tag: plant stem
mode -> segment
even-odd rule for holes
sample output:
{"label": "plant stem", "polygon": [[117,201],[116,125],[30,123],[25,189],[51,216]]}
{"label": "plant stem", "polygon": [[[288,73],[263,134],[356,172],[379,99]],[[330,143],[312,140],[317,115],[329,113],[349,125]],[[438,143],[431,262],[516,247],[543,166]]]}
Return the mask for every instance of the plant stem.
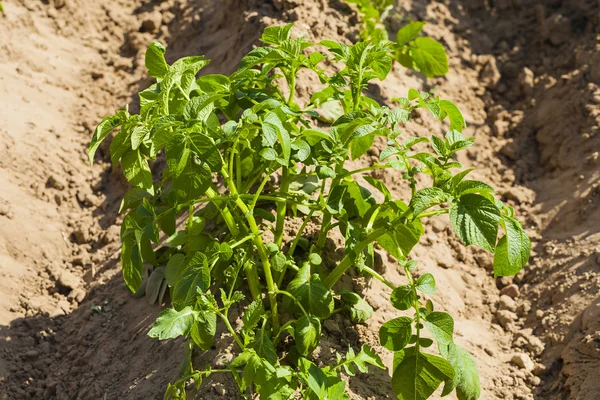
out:
{"label": "plant stem", "polygon": [[254,234],[253,241],[263,265],[263,269],[268,290],[269,302],[270,302],[273,325],[273,330],[278,332],[279,326],[279,318],[277,310],[276,287],[273,278],[270,262],[262,237],[259,233],[259,230],[254,217],[242,199],[239,196],[235,201],[236,204],[245,216],[251,231]]}
{"label": "plant stem", "polygon": [[438,209],[440,210],[435,210],[427,212],[424,212],[418,215],[415,219],[418,219],[426,217],[436,216],[449,213],[449,209]]}
{"label": "plant stem", "polygon": [[[249,287],[253,300],[260,298],[260,291],[259,286],[260,282],[257,270],[254,264],[250,263],[248,268],[244,269],[247,279]],[[240,233],[228,207],[226,206],[220,209],[223,216],[234,237],[238,237]],[[232,178],[223,167],[222,173],[229,183],[229,188],[231,192],[237,194],[237,191]],[[216,192],[209,188],[206,193],[209,198],[211,198],[211,194],[216,199]],[[231,227],[231,226],[235,226],[235,234]],[[255,235],[256,235],[256,232],[251,232]]]}
{"label": "plant stem", "polygon": [[228,330],[231,334],[236,342],[238,344],[242,351],[246,348],[245,347],[243,343],[231,325],[227,317],[223,314],[219,312],[216,314],[222,319]]}
{"label": "plant stem", "polygon": [[266,184],[269,180],[270,176],[265,169],[265,176],[262,181],[260,185],[257,189],[256,193],[255,193],[249,206],[251,208],[249,209],[254,209],[255,206]]}
{"label": "plant stem", "polygon": [[299,241],[308,223],[312,217],[315,211],[313,208],[305,218],[303,222],[289,248],[287,254],[290,257],[292,257]]}
{"label": "plant stem", "polygon": [[381,275],[371,268],[367,266],[363,266],[362,270],[368,273],[389,287],[393,290],[397,287],[395,285],[386,279]]}
{"label": "plant stem", "polygon": [[[352,265],[353,259],[349,253],[340,261],[340,262],[332,272],[327,276],[323,282],[327,288],[332,288],[333,286],[351,265]],[[387,233],[389,231],[385,228],[379,228],[370,233],[365,239],[360,242],[356,244],[353,250],[353,254],[359,254],[366,246],[374,241],[379,237]]]}
{"label": "plant stem", "polygon": [[[320,232],[316,244],[316,248],[322,250],[324,246],[327,236],[327,234],[330,228],[329,226],[331,222],[332,214],[325,208]],[[343,171],[344,161],[337,163],[335,169],[336,175],[331,184],[330,189],[336,187],[341,179],[342,171]]]}
{"label": "plant stem", "polygon": [[[284,231],[284,226],[287,207],[287,202],[281,202],[277,204],[277,217],[275,235],[274,239],[274,243],[279,247],[281,247]],[[284,193],[284,194],[288,192],[290,183],[289,178],[289,170],[287,167],[283,167],[281,180],[280,191]]]}
{"label": "plant stem", "polygon": [[373,165],[375,166],[361,168],[356,170],[350,171],[346,173],[341,175],[341,179],[358,173],[370,171],[380,169],[384,169],[393,168],[389,165]]}
{"label": "plant stem", "polygon": [[[237,237],[240,233],[237,225],[234,220],[230,210],[227,206],[220,208],[219,210],[233,237]],[[205,193],[210,201],[212,200],[220,198],[220,195],[212,188],[208,188]]]}
{"label": "plant stem", "polygon": [[289,92],[290,90],[289,96],[287,102],[288,106],[291,106],[293,103],[295,93],[296,79],[296,72],[297,71],[293,70],[288,83],[289,85]]}

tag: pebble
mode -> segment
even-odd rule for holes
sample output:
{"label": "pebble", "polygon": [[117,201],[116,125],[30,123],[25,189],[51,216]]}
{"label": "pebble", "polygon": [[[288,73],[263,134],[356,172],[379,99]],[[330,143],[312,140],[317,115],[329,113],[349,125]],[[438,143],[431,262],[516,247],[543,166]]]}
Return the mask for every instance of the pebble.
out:
{"label": "pebble", "polygon": [[511,326],[513,322],[517,320],[517,315],[513,312],[506,310],[498,310],[500,311],[496,312],[496,317],[499,323],[503,328],[507,329]]}
{"label": "pebble", "polygon": [[47,186],[58,190],[63,190],[67,187],[67,183],[62,179],[54,175],[52,175],[48,178],[47,182]]}
{"label": "pebble", "polygon": [[514,300],[510,297],[506,295],[502,295],[501,297],[500,295],[499,308],[501,310],[507,310],[512,312],[516,312],[517,306]]}
{"label": "pebble", "polygon": [[73,233],[73,235],[77,244],[84,244],[88,242],[89,240],[89,234],[87,230],[83,228],[77,228]]}
{"label": "pebble", "polygon": [[534,367],[534,363],[528,355],[524,353],[518,353],[512,356],[511,362],[527,371],[533,371]]}
{"label": "pebble", "polygon": [[79,289],[75,289],[70,292],[67,298],[70,300],[74,300],[75,302],[80,303],[82,302],[86,295],[86,293],[83,289],[77,288]]}
{"label": "pebble", "polygon": [[78,288],[79,288],[81,283],[79,278],[70,272],[65,270],[63,270],[60,274],[58,278],[58,284],[66,288],[72,290]]}
{"label": "pebble", "polygon": [[515,284],[511,284],[507,286],[506,286],[502,289],[500,293],[501,295],[505,295],[513,299],[519,296],[520,291],[518,286]]}

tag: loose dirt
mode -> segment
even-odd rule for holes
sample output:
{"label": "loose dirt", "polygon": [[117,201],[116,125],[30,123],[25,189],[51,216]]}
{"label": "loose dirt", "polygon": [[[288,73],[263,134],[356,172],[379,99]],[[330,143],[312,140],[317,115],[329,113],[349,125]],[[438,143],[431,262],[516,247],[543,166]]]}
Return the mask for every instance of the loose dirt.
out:
{"label": "loose dirt", "polygon": [[[101,162],[90,168],[84,152],[94,127],[103,116],[128,103],[136,109],[135,93],[148,84],[143,65],[144,47],[154,39],[167,44],[169,61],[187,54],[205,54],[211,61],[206,73],[228,73],[254,44],[265,26],[295,21],[294,35],[354,41],[358,19],[352,8],[337,0],[231,0],[145,1],[107,0],[99,3],[80,0],[4,0],[6,15],[0,18],[0,278],[0,399],[160,399],[165,385],[176,377],[182,353],[181,341],[159,342],[145,336],[160,308],[130,295],[122,283],[118,263],[119,201],[128,186],[109,164],[105,146],[99,150]],[[490,182],[513,207],[532,238],[534,250],[530,265],[514,278],[493,279],[490,255],[462,246],[442,217],[432,221],[414,255],[420,264],[419,273],[433,272],[440,289],[436,304],[456,317],[457,341],[475,355],[482,380],[482,399],[600,399],[600,296],[600,12],[597,0],[527,2],[520,0],[422,2],[399,0],[389,24],[394,33],[403,17],[427,21],[426,32],[444,43],[450,56],[450,74],[430,81],[397,65],[386,82],[368,88],[382,103],[406,94],[409,87],[432,91],[457,103],[467,118],[467,133],[478,139],[460,162],[478,169],[473,177]],[[355,289],[362,291],[376,311],[368,325],[352,326],[337,318],[325,325],[325,341],[319,354],[324,361],[331,353],[365,342],[375,346],[389,366],[392,357],[378,346],[378,326],[398,313],[387,302],[388,290],[383,285],[358,279]],[[353,399],[393,399],[386,371],[350,379],[350,394]],[[210,377],[196,399],[236,398],[235,384],[225,377]],[[222,341],[197,359],[218,366],[231,359],[234,346],[225,334]],[[407,134],[422,136],[444,132],[441,126],[423,113],[407,126]],[[391,281],[399,283],[405,279],[395,264],[383,256],[380,268]],[[408,192],[392,174],[376,172],[399,197]],[[312,76],[299,83],[298,94],[306,98],[319,82]],[[377,148],[356,165],[366,165],[378,156]]]}

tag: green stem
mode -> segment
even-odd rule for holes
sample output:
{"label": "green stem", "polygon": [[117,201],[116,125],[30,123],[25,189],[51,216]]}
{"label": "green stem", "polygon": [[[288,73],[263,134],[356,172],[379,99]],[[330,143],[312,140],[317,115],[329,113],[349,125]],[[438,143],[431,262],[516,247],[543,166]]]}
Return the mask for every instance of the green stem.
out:
{"label": "green stem", "polygon": [[299,241],[308,223],[311,219],[315,211],[313,208],[305,218],[303,222],[291,244],[289,250],[288,248],[287,256],[292,257]]}
{"label": "green stem", "polygon": [[[259,286],[260,282],[257,269],[252,262],[247,269],[245,267],[245,272],[250,290],[253,300],[260,298],[260,291]],[[226,205],[225,207],[220,208],[220,211],[233,236],[238,237],[240,233],[229,209]],[[224,168],[222,171],[223,174],[229,182],[229,188],[231,192],[237,194],[237,191],[230,175],[229,176]],[[209,198],[214,198],[218,197],[216,192],[211,187],[205,192]]]}
{"label": "green stem", "polygon": [[[349,252],[344,257],[332,272],[327,276],[323,282],[327,288],[332,288],[333,286],[340,278],[352,264],[353,260],[353,256],[352,258]],[[366,238],[360,242],[356,244],[353,250],[353,254],[358,254],[367,246],[381,236],[387,233],[389,231],[385,228],[379,228],[368,234]]]}
{"label": "green stem", "polygon": [[367,266],[363,266],[362,270],[368,273],[380,281],[393,290],[397,287],[395,285],[386,279],[381,275],[371,268]]}
{"label": "green stem", "polygon": [[299,307],[304,316],[308,317],[310,316],[306,311],[302,305],[300,303],[297,298],[290,293],[286,291],[281,290],[277,290],[277,293],[280,294],[284,295],[292,299]]}
{"label": "green stem", "polygon": [[231,325],[227,317],[223,314],[219,312],[219,313],[216,314],[222,319],[228,330],[231,334],[236,342],[238,344],[242,351],[246,348],[245,347],[243,343],[240,339]]}
{"label": "green stem", "polygon": [[270,175],[265,170],[265,176],[262,181],[260,185],[257,189],[256,193],[255,193],[249,206],[253,210],[267,182],[269,181]]}
{"label": "green stem", "polygon": [[418,215],[415,219],[418,219],[426,217],[436,216],[449,213],[449,209],[438,209],[440,210],[435,210],[427,212],[424,212]]}
{"label": "green stem", "polygon": [[[230,210],[227,206],[220,208],[219,210],[233,237],[237,237],[240,233],[238,227],[234,220]],[[208,188],[205,193],[207,196],[209,201],[220,198],[220,195],[212,188]]]}
{"label": "green stem", "polygon": [[[276,229],[274,239],[274,243],[280,248],[283,240],[285,218],[287,209],[287,202],[281,202],[277,204],[277,214]],[[284,194],[288,192],[289,188],[290,181],[289,176],[289,170],[287,167],[283,167],[281,180],[280,191]]]}
{"label": "green stem", "polygon": [[358,173],[370,171],[380,169],[384,169],[393,168],[389,165],[374,165],[374,166],[362,168],[356,170],[350,171],[346,173],[341,175],[341,179]]}
{"label": "green stem", "polygon": [[[316,244],[316,249],[322,250],[324,246],[327,236],[327,234],[330,228],[329,226],[332,218],[332,214],[325,208],[320,232]],[[344,161],[337,164],[336,165],[335,171],[337,176],[333,179],[330,187],[330,191],[338,185],[341,179],[342,171],[343,171]]]}
{"label": "green stem", "polygon": [[271,310],[273,325],[273,331],[278,331],[279,327],[279,318],[277,310],[276,287],[273,278],[269,257],[255,220],[252,214],[242,199],[239,196],[235,201],[236,204],[245,216],[250,228],[250,230],[254,235],[253,239],[252,239],[262,263],[266,282],[267,283],[268,293]]}
{"label": "green stem", "polygon": [[291,106],[293,103],[295,93],[296,79],[296,72],[294,69],[290,77],[290,81],[288,82],[290,91],[289,96],[287,102],[288,106]]}

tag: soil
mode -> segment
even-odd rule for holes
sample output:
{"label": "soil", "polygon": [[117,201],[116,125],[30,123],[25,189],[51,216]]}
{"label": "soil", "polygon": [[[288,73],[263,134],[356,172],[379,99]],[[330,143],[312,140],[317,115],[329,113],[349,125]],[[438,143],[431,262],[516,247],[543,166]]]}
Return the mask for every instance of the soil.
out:
{"label": "soil", "polygon": [[[163,1],[3,0],[6,15],[0,17],[0,318],[0,399],[160,399],[167,382],[175,379],[182,354],[181,341],[158,342],[145,335],[161,307],[131,296],[123,285],[119,269],[119,201],[128,186],[111,166],[104,147],[99,150],[101,161],[90,168],[84,152],[96,123],[104,116],[130,102],[135,110],[135,92],[149,84],[143,65],[144,49],[154,39],[167,44],[169,61],[185,55],[203,54],[212,60],[205,73],[229,73],[256,42],[265,26],[295,21],[294,35],[350,41],[356,38],[358,20],[353,8],[338,0],[167,0]],[[460,162],[478,169],[472,176],[494,184],[501,197],[513,206],[533,240],[531,263],[514,278],[493,279],[491,255],[462,246],[442,217],[432,220],[414,254],[420,265],[418,272],[434,272],[439,288],[436,303],[455,317],[457,341],[475,355],[482,380],[482,399],[600,399],[600,212],[600,12],[597,0],[539,0],[535,5],[523,0],[448,0],[444,2],[399,0],[389,24],[392,33],[405,18],[428,21],[424,31],[445,44],[450,57],[450,74],[430,81],[397,65],[386,82],[368,88],[381,103],[406,94],[409,87],[433,91],[459,105],[468,120],[466,133],[478,139]],[[326,324],[320,359],[331,357],[331,351],[369,342],[391,365],[391,355],[378,346],[377,332],[380,324],[398,314],[387,302],[388,290],[381,284],[358,279],[355,289],[361,290],[376,311],[368,325],[351,326],[337,318]],[[386,371],[351,378],[348,387],[352,399],[393,399]],[[232,380],[211,376],[196,399],[237,398]],[[195,361],[220,365],[232,358],[232,340],[220,332],[224,339]],[[441,126],[423,113],[407,126],[407,134],[421,136],[444,132]],[[396,265],[383,255],[381,269],[392,283],[404,280]],[[392,175],[380,171],[376,174],[400,197],[408,192]],[[299,83],[298,94],[306,97],[319,82],[309,76]],[[377,147],[356,165],[366,165],[378,156]],[[353,285],[349,277],[342,284]]]}

